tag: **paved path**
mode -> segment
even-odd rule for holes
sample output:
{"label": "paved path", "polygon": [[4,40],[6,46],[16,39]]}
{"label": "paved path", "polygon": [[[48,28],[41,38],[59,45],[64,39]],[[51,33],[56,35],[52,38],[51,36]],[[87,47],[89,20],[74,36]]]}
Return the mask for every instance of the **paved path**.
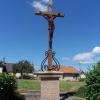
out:
{"label": "paved path", "polygon": [[[26,97],[25,100],[40,100],[40,92],[29,92],[25,93],[20,93]],[[70,97],[66,99],[60,99],[63,100],[84,100],[86,99],[82,99],[79,97],[71,96],[73,97]]]}
{"label": "paved path", "polygon": [[70,97],[67,99],[65,100],[84,100],[78,97]]}

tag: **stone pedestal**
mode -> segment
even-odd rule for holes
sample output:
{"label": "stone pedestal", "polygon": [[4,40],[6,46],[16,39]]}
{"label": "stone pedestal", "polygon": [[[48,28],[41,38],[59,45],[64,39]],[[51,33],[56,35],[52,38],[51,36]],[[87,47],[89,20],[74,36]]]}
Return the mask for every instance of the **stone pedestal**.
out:
{"label": "stone pedestal", "polygon": [[59,95],[60,91],[59,86],[59,80],[60,76],[64,73],[53,71],[49,71],[51,72],[46,71],[48,72],[40,72],[36,73],[41,80],[41,95],[40,100],[60,100],[60,96]]}

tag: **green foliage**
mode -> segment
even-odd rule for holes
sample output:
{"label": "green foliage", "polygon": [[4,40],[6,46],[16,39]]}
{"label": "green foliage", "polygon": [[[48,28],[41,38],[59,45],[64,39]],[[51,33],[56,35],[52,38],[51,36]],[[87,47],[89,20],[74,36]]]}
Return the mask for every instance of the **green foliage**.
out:
{"label": "green foliage", "polygon": [[75,94],[75,96],[81,97],[85,98],[86,96],[86,87],[84,86],[82,87],[80,87]]}
{"label": "green foliage", "polygon": [[9,92],[10,93],[14,90],[16,89],[16,81],[14,76],[8,74],[2,73],[4,74],[0,74],[0,94],[4,93],[5,92]]}
{"label": "green foliage", "polygon": [[89,71],[86,75],[86,85],[87,91],[86,92],[87,100],[100,100],[100,63],[97,63],[97,64],[93,66],[93,69]]}
{"label": "green foliage", "polygon": [[9,74],[3,73],[1,74],[0,75],[0,100],[24,100],[24,97],[20,95],[18,95],[20,94],[16,92],[17,86],[15,77]]}
{"label": "green foliage", "polygon": [[13,65],[13,72],[16,73],[21,73],[22,78],[23,77],[23,73],[31,73],[35,70],[34,69],[33,63],[32,65],[29,61],[25,60],[22,60],[17,63]]}

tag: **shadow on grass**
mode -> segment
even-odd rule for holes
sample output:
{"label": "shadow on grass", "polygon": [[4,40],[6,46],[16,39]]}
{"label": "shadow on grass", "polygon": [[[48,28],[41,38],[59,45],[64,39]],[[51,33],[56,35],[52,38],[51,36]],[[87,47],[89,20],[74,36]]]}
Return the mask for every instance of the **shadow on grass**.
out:
{"label": "shadow on grass", "polygon": [[0,99],[1,100],[25,100],[25,97],[23,95],[17,94],[15,95],[3,96],[1,94]]}
{"label": "shadow on grass", "polygon": [[61,99],[59,100],[64,100],[74,95],[76,92],[69,92],[65,93],[60,93],[60,95]]}
{"label": "shadow on grass", "polygon": [[86,92],[86,88],[85,87],[81,87],[76,91],[72,91],[65,93],[61,93],[60,95],[61,99],[59,100],[64,100],[72,96],[81,97],[82,98],[86,98],[85,94]]}

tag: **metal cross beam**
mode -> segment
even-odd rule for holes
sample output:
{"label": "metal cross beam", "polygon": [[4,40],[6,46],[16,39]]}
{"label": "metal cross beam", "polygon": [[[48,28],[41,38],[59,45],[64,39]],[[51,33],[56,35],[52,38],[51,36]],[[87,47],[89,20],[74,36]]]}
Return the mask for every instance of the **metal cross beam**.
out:
{"label": "metal cross beam", "polygon": [[43,12],[40,11],[35,13],[37,15],[43,16],[47,16],[52,15],[54,17],[64,17],[64,14],[62,13],[55,13]]}

